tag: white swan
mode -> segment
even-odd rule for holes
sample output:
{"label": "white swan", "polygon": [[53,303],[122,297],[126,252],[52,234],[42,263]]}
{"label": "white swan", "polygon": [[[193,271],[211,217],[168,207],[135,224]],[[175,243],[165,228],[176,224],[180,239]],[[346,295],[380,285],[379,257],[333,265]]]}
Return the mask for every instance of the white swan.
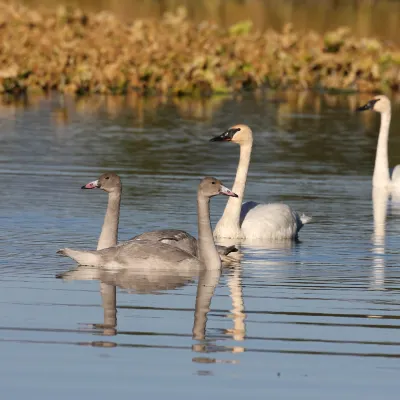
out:
{"label": "white swan", "polygon": [[[115,173],[110,172],[101,175],[98,180],[90,182],[82,187],[82,189],[94,189],[99,188],[108,193],[108,205],[99,241],[98,250],[104,248],[113,246],[117,244],[119,218],[120,212],[120,206],[122,191],[122,183],[120,177]],[[188,233],[182,230],[172,229],[165,229],[161,230],[156,230],[143,233],[128,240],[147,241],[157,241],[177,247],[193,255],[198,256],[198,248],[197,239]],[[235,246],[222,246],[218,245],[217,248],[223,262],[231,262],[235,260],[231,257],[227,257],[228,254],[239,251]]]}
{"label": "white swan", "polygon": [[[251,201],[240,205],[239,201],[235,203],[229,199],[223,214],[214,231],[214,237],[219,238],[252,239],[266,239],[270,240],[291,239],[297,239],[298,233],[302,226],[310,221],[311,217],[304,215],[301,216],[287,205],[279,203],[261,204]],[[242,199],[243,198],[252,149],[253,137],[252,130],[247,125],[235,125],[220,135],[213,138],[209,141],[228,141],[236,143],[240,145],[240,158],[234,185],[232,190]]]}
{"label": "white swan", "polygon": [[210,219],[209,206],[210,198],[220,194],[233,197],[239,197],[223,185],[220,180],[210,177],[206,177],[199,184],[197,200],[198,208],[198,238],[199,258],[179,248],[168,245],[161,242],[141,241],[134,240],[128,241],[116,246],[96,251],[82,251],[65,248],[58,251],[59,254],[69,256],[80,264],[107,268],[111,269],[116,268],[131,268],[160,270],[171,269],[176,271],[185,273],[185,269],[219,269],[221,266],[221,260],[214,243]]}
{"label": "white swan", "polygon": [[378,95],[369,101],[364,105],[358,108],[357,111],[373,110],[381,114],[381,120],[377,146],[373,178],[372,187],[393,189],[400,190],[400,165],[397,165],[392,172],[392,177],[390,178],[388,159],[388,143],[391,114],[391,101],[384,95]]}

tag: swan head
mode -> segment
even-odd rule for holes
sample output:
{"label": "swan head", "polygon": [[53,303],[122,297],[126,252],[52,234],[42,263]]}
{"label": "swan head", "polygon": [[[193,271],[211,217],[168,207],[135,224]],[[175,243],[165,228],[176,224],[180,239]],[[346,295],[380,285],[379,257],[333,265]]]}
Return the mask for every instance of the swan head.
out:
{"label": "swan head", "polygon": [[252,143],[253,137],[251,128],[248,126],[243,124],[239,124],[231,127],[227,130],[221,134],[209,140],[213,142],[220,141],[228,141],[236,143],[241,145],[243,144]]}
{"label": "swan head", "polygon": [[81,187],[81,189],[92,189],[99,188],[109,193],[115,192],[117,191],[121,191],[121,179],[116,173],[110,172],[101,175],[97,180],[90,182],[87,184]]}
{"label": "swan head", "polygon": [[384,95],[378,95],[373,98],[373,99],[369,100],[366,104],[358,108],[357,107],[357,111],[363,111],[372,109],[373,110],[380,113],[389,112],[390,112],[391,108],[391,103],[388,97]]}
{"label": "swan head", "polygon": [[217,195],[224,195],[232,197],[238,197],[238,195],[223,185],[221,181],[213,177],[206,177],[202,179],[199,185],[199,192],[204,196],[209,198],[213,197]]}

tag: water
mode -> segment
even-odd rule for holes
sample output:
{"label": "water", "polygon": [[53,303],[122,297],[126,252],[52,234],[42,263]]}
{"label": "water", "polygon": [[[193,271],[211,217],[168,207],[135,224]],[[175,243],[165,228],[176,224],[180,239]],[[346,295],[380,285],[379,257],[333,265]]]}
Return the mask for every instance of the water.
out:
{"label": "water", "polygon": [[[375,199],[375,227],[371,190],[371,178],[379,121],[378,115],[372,113],[354,114],[353,109],[370,97],[341,97],[271,93],[271,94],[207,100],[179,100],[95,97],[77,100],[55,96],[18,102],[4,102],[0,108],[1,233],[0,272],[0,379],[3,398],[60,399],[125,397],[129,395],[172,398],[263,397],[286,399],[394,398],[399,389],[400,326],[399,207],[390,201],[388,211],[381,192]],[[120,231],[120,240],[157,227],[181,228],[196,234],[196,186],[201,176],[214,175],[231,187],[238,159],[238,147],[228,143],[211,143],[207,140],[238,121],[252,125],[256,139],[245,198],[260,201],[285,201],[298,211],[313,215],[313,223],[303,228],[298,244],[244,245],[241,264],[223,272],[221,277],[213,275],[193,276],[183,281],[169,280],[167,290],[157,291],[137,275],[123,276],[115,281],[105,275],[102,281],[123,286],[117,290],[117,328],[110,326],[115,316],[112,294],[106,292],[102,304],[98,280],[55,279],[75,266],[72,261],[56,256],[56,250],[65,246],[95,248],[107,199],[101,191],[81,191],[79,187],[111,169],[121,174],[124,186]],[[389,153],[391,167],[400,162],[400,106],[394,101]],[[212,201],[212,220],[215,224],[227,200],[219,198]]]}

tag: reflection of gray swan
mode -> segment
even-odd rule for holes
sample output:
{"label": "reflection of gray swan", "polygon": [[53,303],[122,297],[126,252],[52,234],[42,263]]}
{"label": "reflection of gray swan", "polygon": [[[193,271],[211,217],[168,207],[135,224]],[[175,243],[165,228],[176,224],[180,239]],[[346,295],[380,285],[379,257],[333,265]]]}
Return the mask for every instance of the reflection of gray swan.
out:
{"label": "reflection of gray swan", "polygon": [[[165,271],[165,274],[160,274],[150,269],[144,270],[132,269],[110,270],[89,266],[80,265],[77,268],[58,275],[58,277],[66,281],[81,280],[100,280],[102,284],[115,290],[115,286],[125,290],[139,293],[146,294],[167,290],[172,290],[184,286],[199,276],[196,299],[193,328],[193,339],[201,340],[205,338],[207,315],[210,309],[210,303],[216,287],[219,281],[221,270],[203,269],[198,276],[197,271],[193,271],[185,276]],[[103,294],[104,321],[104,327],[111,332],[111,328],[116,326],[116,305],[113,295],[108,291]]]}
{"label": "reflection of gray swan", "polygon": [[[254,202],[247,202],[242,205],[240,203],[229,200],[225,208],[224,212],[215,229],[214,236],[218,238],[259,239],[279,239],[296,238],[301,227],[312,219],[304,215],[301,216],[287,205],[279,203],[261,204]],[[227,141],[236,143],[240,145],[240,157],[233,189],[238,195],[242,201],[243,200],[253,141],[253,135],[251,129],[245,125],[237,125],[232,127],[225,132],[218,136],[214,137],[211,141]]]}
{"label": "reflection of gray swan", "polygon": [[[146,268],[161,270],[166,269],[179,270],[198,268],[220,269],[221,265],[221,260],[214,243],[211,226],[209,204],[210,198],[220,194],[233,197],[239,197],[228,189],[216,178],[205,177],[199,185],[197,202],[198,206],[199,258],[179,248],[160,242],[133,240],[124,242],[116,246],[96,251],[84,251],[69,249],[61,249],[58,253],[72,258],[80,264],[109,268]],[[103,230],[109,231],[107,224],[112,220],[117,230],[119,211],[119,201],[118,206],[113,208],[108,207]]]}
{"label": "reflection of gray swan", "polygon": [[373,176],[373,187],[387,188],[392,190],[397,187],[400,191],[400,165],[398,165],[394,168],[391,179],[390,177],[388,161],[388,143],[391,114],[391,104],[389,99],[383,95],[377,95],[363,106],[359,107],[357,111],[363,111],[371,109],[381,114],[381,121],[376,153],[375,164]]}

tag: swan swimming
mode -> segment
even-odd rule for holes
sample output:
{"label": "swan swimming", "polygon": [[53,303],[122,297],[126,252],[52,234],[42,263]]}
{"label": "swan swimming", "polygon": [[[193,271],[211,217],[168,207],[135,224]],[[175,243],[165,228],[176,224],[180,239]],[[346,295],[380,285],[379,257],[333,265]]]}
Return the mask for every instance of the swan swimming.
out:
{"label": "swan swimming", "polygon": [[392,172],[392,177],[390,178],[388,159],[388,143],[391,114],[391,103],[388,97],[384,95],[378,95],[356,110],[359,111],[373,110],[381,114],[380,128],[377,145],[375,163],[372,183],[373,187],[393,189],[400,190],[400,165],[397,165]]}
{"label": "swan swimming", "polygon": [[214,242],[210,219],[210,198],[220,194],[233,197],[239,196],[227,188],[218,179],[211,177],[206,177],[199,184],[197,197],[198,213],[198,236],[199,258],[179,248],[160,242],[130,240],[119,245],[96,251],[89,251],[75,250],[67,248],[60,250],[56,253],[70,257],[82,265],[89,265],[111,269],[120,268],[131,268],[161,270],[169,269],[184,273],[188,270],[197,269],[221,269],[221,259]]}
{"label": "swan swimming", "polygon": [[[229,199],[222,216],[216,226],[214,232],[214,237],[219,238],[252,239],[266,239],[270,240],[293,239],[297,239],[299,230],[312,218],[303,214],[301,216],[287,205],[279,203],[260,204],[254,201],[250,201],[242,204],[232,201]],[[252,130],[246,125],[241,124],[233,126],[223,133],[211,139],[212,142],[221,141],[229,141],[240,145],[240,157],[235,180],[234,185],[232,190],[237,193],[240,199],[243,199],[253,143],[253,137]]]}
{"label": "swan swimming", "polygon": [[[118,236],[118,230],[122,189],[122,183],[120,177],[115,173],[109,172],[101,175],[98,179],[87,184],[81,187],[81,189],[100,189],[108,193],[108,204],[104,221],[98,244],[97,250],[117,245]],[[198,256],[198,244],[197,239],[188,233],[182,230],[172,229],[165,229],[161,230],[156,230],[143,233],[128,240],[147,241],[155,241],[164,243],[181,249],[195,256]],[[235,261],[231,258],[226,256],[233,252],[237,252],[236,246],[216,246],[223,262],[230,262]]]}

